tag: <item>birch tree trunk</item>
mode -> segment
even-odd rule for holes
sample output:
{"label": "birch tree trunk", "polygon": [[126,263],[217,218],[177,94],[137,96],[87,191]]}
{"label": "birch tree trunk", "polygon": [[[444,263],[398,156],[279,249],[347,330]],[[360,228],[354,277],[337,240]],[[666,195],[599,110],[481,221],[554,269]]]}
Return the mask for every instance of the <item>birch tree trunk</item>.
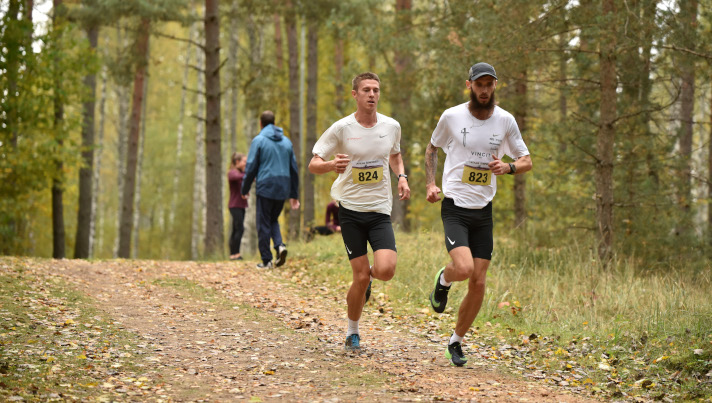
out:
{"label": "birch tree trunk", "polygon": [[615,136],[615,128],[614,123],[617,117],[616,72],[616,58],[615,54],[617,41],[615,14],[616,13],[615,0],[602,0],[602,27],[600,41],[600,124],[597,140],[597,164],[595,169],[597,210],[596,214],[598,233],[598,256],[605,268],[612,258],[613,248],[613,207],[614,203],[613,186],[613,152]]}
{"label": "birch tree trunk", "polygon": [[[189,41],[186,46],[181,96],[179,115],[176,137],[176,150],[175,165],[173,179],[173,184],[170,208],[169,212],[168,227],[172,231],[177,232],[174,226],[178,195],[179,191],[179,182],[182,165],[181,165],[183,149],[184,125],[185,116],[187,112],[186,107],[187,90],[189,83],[189,77],[191,57],[191,44]],[[190,28],[189,35],[190,42],[196,40],[197,24],[192,24]]]}
{"label": "birch tree trunk", "polygon": [[[123,195],[124,183],[126,175],[126,159],[128,138],[129,108],[129,87],[122,82],[118,82],[115,91],[118,105],[117,118],[118,122],[117,139],[117,182],[118,204],[115,226],[116,230],[116,236],[114,240],[113,257],[118,257],[123,199]],[[126,39],[123,35],[121,28],[117,24],[117,42],[124,47],[126,46]],[[120,50],[117,50],[117,58],[121,57]]]}
{"label": "birch tree trunk", "polygon": [[[195,160],[193,190],[193,195],[191,229],[191,260],[197,260],[199,257],[199,245],[202,243],[204,231],[204,222],[203,218],[206,216],[205,173],[205,120],[199,114],[197,121],[195,143]],[[197,81],[197,105],[196,110],[198,114],[204,113],[205,109],[204,92],[205,94],[205,76],[202,74],[198,74]],[[200,48],[196,48],[196,63],[199,70],[205,69],[204,54]]]}
{"label": "birch tree trunk", "polygon": [[[90,93],[90,97],[83,105],[82,144],[82,154],[83,164],[79,171],[79,200],[77,214],[77,223],[74,254],[74,258],[87,259],[90,255],[90,245],[93,207],[92,178],[94,159],[95,113],[96,74],[92,73],[84,77],[84,84]],[[91,50],[96,51],[98,42],[99,26],[93,25],[85,29]]]}
{"label": "birch tree trunk", "polygon": [[[230,150],[227,157],[230,157],[232,152],[237,152],[237,125],[238,103],[238,85],[237,81],[238,73],[238,62],[239,40],[238,32],[239,26],[239,22],[236,17],[231,20],[229,39],[229,53],[228,58],[229,62],[230,82],[230,92],[228,116],[229,116]],[[237,2],[234,2],[232,7],[237,8]]]}
{"label": "birch tree trunk", "polygon": [[[315,22],[310,22],[307,42],[308,44],[308,70],[307,79],[308,83],[306,108],[307,112],[306,137],[305,157],[309,159],[316,140],[317,120],[318,62],[318,42],[319,24]],[[315,225],[314,187],[314,175],[304,169],[304,198],[303,202],[304,214],[304,224],[305,228],[311,228]]]}
{"label": "birch tree trunk", "polygon": [[221,128],[220,91],[220,54],[218,0],[205,0],[205,75],[206,97],[206,181],[206,210],[205,255],[212,257],[224,257],[224,230],[222,190],[223,177],[222,172]]}
{"label": "birch tree trunk", "polygon": [[[288,48],[288,75],[290,84],[288,97],[289,99],[289,107],[290,123],[289,128],[290,138],[294,147],[294,153],[299,164],[300,160],[301,143],[300,124],[300,110],[299,75],[298,44],[296,26],[296,11],[294,6],[292,0],[288,0],[286,9],[285,24],[287,36]],[[290,210],[289,219],[289,228],[290,240],[295,239],[299,231],[299,210]],[[300,171],[302,167],[297,167]]]}
{"label": "birch tree trunk", "polygon": [[[103,243],[103,214],[97,214],[98,209],[98,195],[101,191],[101,174],[102,156],[105,127],[105,112],[107,79],[107,66],[102,66],[102,86],[99,104],[99,122],[97,138],[98,147],[93,150],[95,162],[94,167],[93,174],[92,209],[91,207],[89,257],[95,257],[95,252],[102,249]],[[98,235],[96,229],[99,228]]]}
{"label": "birch tree trunk", "polygon": [[[144,152],[145,136],[147,121],[146,110],[147,112],[147,102],[148,84],[149,78],[147,73],[146,78],[144,82],[143,91],[142,120],[139,138],[138,160],[137,164],[136,185],[136,192],[134,205],[133,224],[133,234],[132,238],[133,246],[131,251],[131,255],[134,260],[138,257],[140,221],[141,189],[141,183]],[[150,45],[147,51],[147,60],[150,60]]]}
{"label": "birch tree trunk", "polygon": [[126,178],[124,185],[119,234],[119,241],[118,258],[130,258],[134,202],[137,172],[139,139],[145,75],[147,64],[147,53],[150,30],[150,19],[142,18],[135,48],[138,60],[134,77],[132,107],[127,155]]}

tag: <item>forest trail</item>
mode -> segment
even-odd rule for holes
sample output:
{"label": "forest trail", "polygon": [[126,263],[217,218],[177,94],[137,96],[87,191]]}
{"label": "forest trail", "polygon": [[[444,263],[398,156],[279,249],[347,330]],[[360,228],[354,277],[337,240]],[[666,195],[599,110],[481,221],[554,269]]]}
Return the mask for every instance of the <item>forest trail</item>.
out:
{"label": "forest trail", "polygon": [[[148,377],[158,377],[165,385],[163,395],[152,400],[201,401],[407,401],[572,402],[593,401],[583,396],[498,372],[491,363],[472,356],[468,368],[452,367],[443,354],[444,343],[423,336],[422,325],[407,324],[391,313],[367,305],[361,322],[362,350],[360,354],[346,353],[343,348],[345,333],[345,299],[322,287],[309,290],[297,277],[276,281],[278,277],[289,274],[285,269],[258,271],[251,262],[221,262],[217,263],[142,261],[101,261],[59,260],[31,266],[37,276],[60,276],[95,300],[98,308],[142,340],[146,351],[138,355]],[[379,293],[377,281],[374,285],[374,296]],[[472,350],[465,344],[466,355]]]}

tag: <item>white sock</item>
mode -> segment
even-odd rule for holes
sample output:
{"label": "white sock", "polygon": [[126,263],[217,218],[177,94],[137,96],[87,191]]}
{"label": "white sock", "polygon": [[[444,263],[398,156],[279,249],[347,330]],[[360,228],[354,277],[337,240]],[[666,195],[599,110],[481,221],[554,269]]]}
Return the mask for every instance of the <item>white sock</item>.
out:
{"label": "white sock", "polygon": [[447,287],[451,286],[452,282],[449,282],[445,281],[444,274],[444,270],[440,277],[440,281],[439,279],[440,284]]}
{"label": "white sock", "polygon": [[458,336],[454,331],[450,339],[449,344],[453,344],[455,342],[462,342],[464,337],[462,337]]}
{"label": "white sock", "polygon": [[359,321],[354,321],[350,319],[348,319],[347,337],[353,334],[359,334],[359,330],[358,327]]}

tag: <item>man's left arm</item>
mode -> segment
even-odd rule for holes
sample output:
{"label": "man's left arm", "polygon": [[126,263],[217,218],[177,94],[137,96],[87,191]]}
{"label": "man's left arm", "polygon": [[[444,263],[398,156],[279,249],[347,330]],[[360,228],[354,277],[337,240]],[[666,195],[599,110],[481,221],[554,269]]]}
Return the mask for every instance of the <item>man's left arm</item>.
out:
{"label": "man's left arm", "polygon": [[402,174],[405,175],[405,171],[401,153],[391,154],[389,157],[389,164],[392,170],[398,177],[398,188],[399,200],[405,200],[410,198],[410,190],[406,176],[398,176]]}
{"label": "man's left arm", "polygon": [[512,174],[521,174],[531,170],[532,168],[532,161],[530,155],[526,155],[521,157],[517,159],[513,162],[509,163],[504,162],[495,155],[492,155],[493,161],[489,162],[489,166],[493,174],[497,175]]}

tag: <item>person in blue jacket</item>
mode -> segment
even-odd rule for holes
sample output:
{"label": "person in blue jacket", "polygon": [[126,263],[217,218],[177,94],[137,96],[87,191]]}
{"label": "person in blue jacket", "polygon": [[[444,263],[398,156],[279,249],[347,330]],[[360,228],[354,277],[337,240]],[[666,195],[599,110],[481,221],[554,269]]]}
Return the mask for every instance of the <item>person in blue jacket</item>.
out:
{"label": "person in blue jacket", "polygon": [[[299,177],[296,159],[291,141],[284,136],[282,128],[274,125],[276,115],[271,111],[264,111],[260,117],[261,132],[253,139],[249,150],[244,178],[241,190],[241,194],[246,197],[250,190],[252,183],[256,178],[256,220],[258,236],[258,246],[262,261],[256,267],[261,268],[279,267],[285,263],[287,255],[287,249],[282,239],[278,218],[288,197],[292,209],[297,209],[301,206],[298,199],[299,191]],[[274,262],[270,246],[270,239],[272,239],[276,253],[276,258]]]}

